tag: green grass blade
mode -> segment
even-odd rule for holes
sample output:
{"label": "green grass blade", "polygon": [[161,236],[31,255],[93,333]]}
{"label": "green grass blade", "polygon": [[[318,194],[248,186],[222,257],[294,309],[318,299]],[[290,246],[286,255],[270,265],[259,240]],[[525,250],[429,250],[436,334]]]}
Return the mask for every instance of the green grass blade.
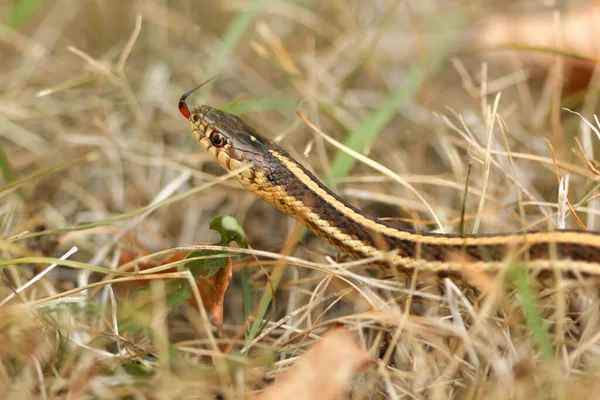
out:
{"label": "green grass blade", "polygon": [[[222,45],[218,48],[207,69],[207,75],[211,77],[215,76],[220,70],[227,57],[234,51],[236,46],[244,36],[248,28],[257,15],[270,0],[254,0],[246,9],[240,12],[230,24],[223,38]],[[214,81],[207,84],[207,93],[211,92]]]}
{"label": "green grass blade", "polygon": [[[357,129],[351,133],[344,143],[348,147],[359,152],[363,152],[377,137],[382,129],[388,124],[395,114],[397,109],[403,102],[412,97],[420,85],[427,73],[418,67],[413,67],[407,75],[407,77],[403,84],[395,90],[381,106],[364,120]],[[356,161],[353,157],[342,151],[337,151],[334,157],[331,168],[331,175],[335,183],[339,179],[347,176],[356,163]]]}
{"label": "green grass blade", "polygon": [[252,300],[250,284],[249,283],[250,281],[248,269],[247,267],[241,269],[241,278],[242,294],[244,318],[247,321],[251,315],[252,311]]}
{"label": "green grass blade", "polygon": [[4,179],[4,182],[8,184],[8,183],[12,182],[13,178],[13,175],[8,158],[5,153],[3,149],[0,147],[0,171]]}
{"label": "green grass blade", "polygon": [[70,168],[78,164],[93,161],[95,157],[91,154],[87,154],[87,155],[55,165],[55,166],[41,170],[36,171],[22,178],[12,181],[5,185],[0,187],[0,194],[1,194],[11,189],[13,189],[24,183],[38,178],[48,174]]}
{"label": "green grass blade", "polygon": [[[362,153],[377,137],[380,131],[388,124],[395,114],[399,106],[414,95],[429,74],[437,70],[441,63],[446,57],[448,45],[454,38],[450,35],[439,42],[435,44],[425,58],[425,62],[414,65],[407,72],[403,84],[393,91],[384,103],[364,120],[347,138],[344,145],[355,151]],[[331,176],[334,182],[327,182],[334,185],[337,180],[347,176],[357,161],[354,158],[340,150],[335,153],[331,168]]]}
{"label": "green grass blade", "polygon": [[522,264],[514,263],[511,267],[510,276],[519,294],[524,316],[528,329],[531,333],[533,340],[539,348],[546,360],[552,360],[554,352],[546,326],[544,324],[539,305],[536,300],[533,288],[532,288],[526,268]]}
{"label": "green grass blade", "polygon": [[247,336],[247,344],[253,341],[263,325],[263,321],[271,303],[273,298],[273,296],[276,291],[286,269],[287,264],[284,264],[276,267],[271,274],[270,284],[267,284],[260,301],[256,317]]}
{"label": "green grass blade", "polygon": [[81,262],[69,260],[68,259],[62,260],[57,258],[45,257],[21,257],[21,258],[2,260],[0,262],[0,270],[5,267],[13,265],[30,264],[55,264],[61,266],[77,269],[81,269],[108,275],[112,274],[117,275],[134,275],[137,273],[131,272],[121,272],[108,268],[101,267]]}
{"label": "green grass blade", "polygon": [[[87,74],[73,78],[68,79],[48,88],[40,90],[34,95],[37,97],[42,97],[61,92],[81,87],[94,81],[94,76],[90,74]],[[125,101],[122,102],[125,103]],[[84,105],[89,106],[90,105]]]}
{"label": "green grass blade", "polygon": [[12,28],[17,29],[23,24],[38,10],[42,3],[42,0],[14,0],[11,5],[8,14],[8,25]]}
{"label": "green grass blade", "polygon": [[108,225],[115,222],[123,221],[168,205],[184,199],[209,188],[234,176],[237,172],[233,171],[219,177],[219,178],[170,197],[162,201],[144,206],[132,211],[99,221],[83,224],[69,228],[65,228],[53,229],[40,232],[33,232],[7,240],[12,241],[23,240],[43,235],[64,233],[94,228],[95,227]]}

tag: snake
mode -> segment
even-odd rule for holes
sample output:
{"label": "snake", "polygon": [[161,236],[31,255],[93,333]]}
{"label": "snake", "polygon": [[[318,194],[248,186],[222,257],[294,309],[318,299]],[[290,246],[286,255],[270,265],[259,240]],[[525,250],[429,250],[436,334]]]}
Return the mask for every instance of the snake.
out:
{"label": "snake", "polygon": [[574,279],[600,278],[600,233],[582,230],[523,231],[511,233],[485,234],[455,234],[420,232],[397,227],[386,221],[369,216],[340,197],[331,190],[312,173],[277,144],[261,135],[238,116],[207,105],[199,105],[190,110],[186,102],[188,96],[203,85],[182,94],[179,103],[179,111],[188,121],[190,130],[196,141],[228,171],[238,171],[235,177],[243,187],[302,224],[345,254],[392,271],[408,274],[418,271],[430,272],[440,276],[464,276],[467,270],[496,273],[516,262],[521,262],[540,277],[557,274]]}

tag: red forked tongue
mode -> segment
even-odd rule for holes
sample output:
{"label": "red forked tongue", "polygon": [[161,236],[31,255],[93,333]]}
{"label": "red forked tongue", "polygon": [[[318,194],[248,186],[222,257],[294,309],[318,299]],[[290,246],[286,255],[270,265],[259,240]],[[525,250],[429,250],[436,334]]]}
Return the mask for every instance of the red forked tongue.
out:
{"label": "red forked tongue", "polygon": [[179,102],[179,107],[178,105],[179,110],[183,116],[187,119],[191,118],[190,117],[190,112],[184,98],[181,98]]}
{"label": "red forked tongue", "polygon": [[182,95],[179,101],[178,108],[182,115],[187,119],[189,119],[191,114],[189,109],[185,101],[187,97],[195,91],[203,86],[207,83],[216,78],[216,76],[205,81],[196,87]]}

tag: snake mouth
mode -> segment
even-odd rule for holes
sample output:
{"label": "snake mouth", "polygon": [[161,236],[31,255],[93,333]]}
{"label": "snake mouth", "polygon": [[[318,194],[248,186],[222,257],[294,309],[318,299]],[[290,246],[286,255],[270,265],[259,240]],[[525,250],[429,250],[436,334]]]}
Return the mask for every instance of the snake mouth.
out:
{"label": "snake mouth", "polygon": [[[230,160],[231,158],[224,150],[224,148],[218,148],[212,145],[209,138],[211,133],[215,130],[205,121],[200,119],[196,124],[190,120],[190,129],[193,135],[195,140],[200,144],[219,161],[222,165],[228,169],[230,169],[228,160],[224,160],[226,156]],[[223,155],[219,157],[220,154],[224,154]],[[222,161],[227,161],[226,163]]]}
{"label": "snake mouth", "polygon": [[[212,146],[208,137],[210,133],[209,131],[207,135],[207,124],[199,122],[200,123],[195,123],[190,120],[189,123],[190,127],[190,131],[191,131],[195,140],[199,143],[207,150]],[[211,131],[212,133],[212,128]]]}

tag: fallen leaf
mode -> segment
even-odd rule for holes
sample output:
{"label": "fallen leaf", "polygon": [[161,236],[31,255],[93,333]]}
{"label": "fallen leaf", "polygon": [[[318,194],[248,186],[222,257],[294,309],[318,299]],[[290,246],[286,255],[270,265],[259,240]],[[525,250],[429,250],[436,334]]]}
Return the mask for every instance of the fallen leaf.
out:
{"label": "fallen leaf", "polygon": [[[212,319],[214,324],[221,330],[223,322],[223,316],[224,296],[227,290],[230,281],[232,277],[232,260],[228,256],[225,268],[219,268],[215,274],[208,270],[204,271],[200,273],[201,279],[196,280],[196,285],[200,293],[201,299],[205,309]],[[183,260],[190,253],[176,253],[171,257],[169,262],[173,262]],[[187,301],[198,309],[199,305],[193,296]],[[202,279],[202,278],[212,273],[209,278]]]}
{"label": "fallen leaf", "polygon": [[[232,262],[230,258],[227,258],[226,267],[220,269],[208,278],[204,279],[210,272],[208,270],[201,273],[196,281],[196,285],[199,291],[204,308],[217,328],[221,332],[223,321],[223,316],[224,296],[226,292],[232,276]],[[142,262],[137,264],[138,270],[145,270],[159,266],[180,261],[186,258],[191,253],[185,252],[180,252],[171,255],[161,263]],[[142,252],[124,252],[120,259],[120,265],[122,265],[144,255]],[[132,282],[139,286],[147,286],[152,280],[140,279]],[[197,309],[199,309],[199,305],[194,297],[190,297],[186,301]],[[164,271],[164,273],[177,272],[177,268],[173,267]],[[200,243],[196,245],[204,245]]]}
{"label": "fallen leaf", "polygon": [[336,327],[324,335],[308,352],[301,356],[294,366],[273,384],[268,387],[255,398],[259,400],[292,399],[298,400],[307,399],[317,399],[328,400],[340,398],[344,393],[347,386],[355,374],[368,367],[372,361],[368,352],[357,344],[352,333],[344,328]]}
{"label": "fallen leaf", "polygon": [[[518,16],[494,16],[483,21],[475,36],[477,47],[485,49],[504,48],[525,50],[519,52],[520,59],[527,65],[532,66],[550,67],[555,61],[556,55],[564,54],[565,92],[571,92],[587,87],[597,61],[600,57],[600,45],[597,40],[600,34],[600,6],[597,1],[561,14],[558,20],[553,13],[544,13],[536,15]],[[495,52],[491,55],[506,58],[506,51]]]}

